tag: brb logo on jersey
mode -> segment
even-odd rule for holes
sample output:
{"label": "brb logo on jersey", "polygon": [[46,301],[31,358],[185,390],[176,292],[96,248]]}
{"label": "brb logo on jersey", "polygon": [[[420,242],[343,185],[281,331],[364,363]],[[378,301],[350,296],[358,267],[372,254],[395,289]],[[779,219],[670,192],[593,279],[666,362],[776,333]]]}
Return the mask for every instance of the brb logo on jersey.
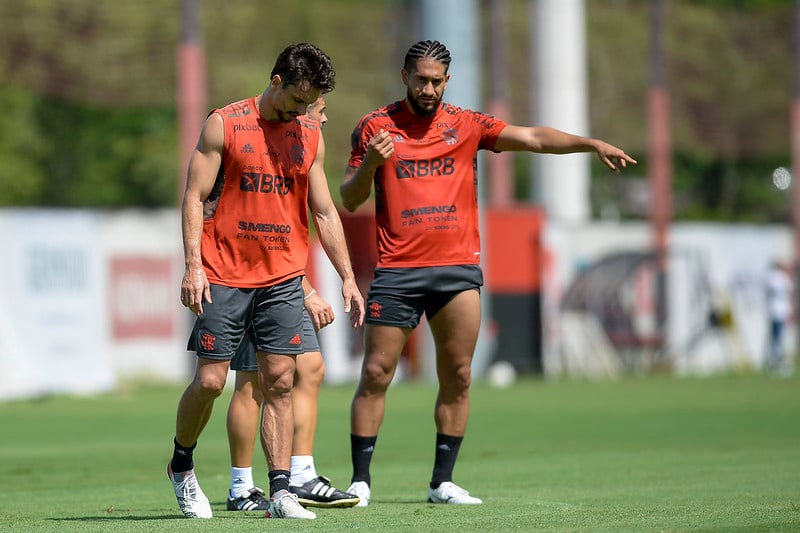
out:
{"label": "brb logo on jersey", "polygon": [[454,173],[454,163],[455,159],[451,157],[437,158],[426,160],[408,160],[398,159],[396,168],[396,172],[398,179],[404,179],[418,177],[426,177],[450,175]]}
{"label": "brb logo on jersey", "polygon": [[243,172],[241,177],[240,188],[243,192],[256,192],[268,194],[272,193],[284,196],[293,192],[295,178],[275,175],[252,172]]}

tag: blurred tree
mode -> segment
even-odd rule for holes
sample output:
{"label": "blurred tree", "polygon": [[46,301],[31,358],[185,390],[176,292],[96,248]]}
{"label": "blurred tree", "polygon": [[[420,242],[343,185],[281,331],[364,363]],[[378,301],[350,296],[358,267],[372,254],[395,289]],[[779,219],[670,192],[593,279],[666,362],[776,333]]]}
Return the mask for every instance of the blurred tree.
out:
{"label": "blurred tree", "polygon": [[[667,83],[671,96],[674,157],[675,218],[787,222],[789,196],[773,188],[769,178],[775,166],[789,164],[788,109],[791,89],[790,48],[791,3],[775,0],[731,2],[703,1],[667,3]],[[647,2],[632,0],[595,0],[587,3],[590,50],[591,110],[593,131],[637,154],[640,164],[637,171],[643,173],[648,166],[643,147],[645,78],[646,74]],[[611,179],[615,185],[593,183],[595,212],[612,203],[623,216],[644,216],[643,212],[618,201],[630,197],[624,192],[626,182],[640,182],[636,171]]]}
{"label": "blurred tree", "polygon": [[47,182],[47,177],[41,163],[48,149],[46,137],[35,119],[35,112],[39,104],[38,99],[31,91],[11,86],[0,86],[0,109],[4,109],[0,116],[0,189],[0,205],[35,205],[40,199]]}
{"label": "blurred tree", "polygon": [[174,204],[175,198],[175,178],[178,174],[176,115],[172,108],[139,110],[131,108],[107,110],[96,110],[67,103],[54,106],[50,103],[38,109],[38,121],[47,125],[49,137],[54,141],[44,165],[48,178],[48,185],[42,193],[41,203],[52,206],[106,206],[111,207],[134,206],[154,207]]}
{"label": "blurred tree", "polygon": [[[0,205],[174,206],[175,179],[179,174],[175,105],[175,53],[180,27],[176,0],[149,0],[143,3],[97,2],[93,0],[0,0],[0,103],[4,104],[0,127]],[[773,187],[769,177],[775,165],[789,165],[788,110],[791,89],[790,46],[791,3],[783,0],[697,1],[689,2],[667,1],[667,83],[671,92],[675,154],[674,177],[676,218],[773,221],[787,221],[788,197]],[[209,72],[209,107],[257,94],[267,81],[274,58],[286,44],[311,40],[330,54],[337,69],[337,88],[329,97],[330,123],[326,128],[327,168],[333,191],[338,187],[349,153],[349,136],[361,114],[405,94],[398,78],[404,51],[419,36],[413,17],[414,0],[304,0],[265,3],[248,0],[202,0],[202,17]],[[644,216],[637,202],[646,171],[646,97],[648,65],[648,3],[642,0],[590,0],[586,3],[591,132],[624,147],[641,161],[636,170],[615,177],[596,164],[592,167],[594,212],[609,208],[624,217]],[[509,82],[512,122],[529,124],[531,88],[527,57],[529,0],[506,0],[511,78]],[[519,155],[514,159],[518,198],[526,197],[528,157]]]}

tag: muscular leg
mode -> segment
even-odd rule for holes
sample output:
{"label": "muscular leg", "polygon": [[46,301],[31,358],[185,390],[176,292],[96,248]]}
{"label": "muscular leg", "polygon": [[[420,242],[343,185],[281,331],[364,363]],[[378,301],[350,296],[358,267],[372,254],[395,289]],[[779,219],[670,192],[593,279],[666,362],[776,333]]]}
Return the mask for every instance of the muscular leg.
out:
{"label": "muscular leg", "polygon": [[306,352],[297,357],[294,387],[292,393],[292,399],[294,422],[294,435],[291,456],[312,456],[317,422],[318,402],[319,391],[325,375],[325,367],[321,352]]}
{"label": "muscular leg", "polygon": [[400,328],[381,325],[367,324],[365,328],[365,355],[362,365],[360,380],[351,405],[351,459],[353,468],[349,492],[358,495],[361,499],[359,506],[369,505],[370,466],[377,437],[385,412],[385,395],[395,373],[402,349],[412,330],[407,328]]}
{"label": "muscular leg", "polygon": [[292,398],[294,422],[294,436],[292,445],[290,491],[297,495],[301,504],[310,507],[351,507],[360,501],[354,495],[340,491],[332,486],[328,478],[318,475],[314,462],[313,452],[317,420],[319,392],[325,375],[325,366],[322,354],[318,351],[304,353],[297,357],[294,387],[292,391]]}
{"label": "muscular leg", "polygon": [[[235,376],[235,388],[228,407],[226,424],[231,462],[231,484],[229,492],[229,504],[228,509],[252,510],[251,505],[264,505],[264,501],[260,494],[255,494],[251,492],[256,486],[253,478],[252,463],[256,438],[259,428],[259,415],[262,402],[262,397],[258,381],[258,373],[254,371],[247,371],[237,370]],[[248,503],[243,502],[241,498],[246,498]]]}
{"label": "muscular leg", "polygon": [[262,408],[261,429],[261,440],[270,472],[280,471],[286,473],[278,478],[270,477],[270,495],[279,490],[288,490],[292,439],[294,426],[291,394],[295,369],[295,356],[289,355],[272,354],[259,351],[257,355],[259,364],[259,379],[261,391],[264,399]]}
{"label": "muscular leg", "polygon": [[475,290],[469,290],[459,294],[429,320],[435,343],[439,391],[435,405],[436,441],[435,457],[430,486],[429,501],[437,503],[480,504],[481,500],[472,496],[465,490],[452,483],[453,471],[465,433],[469,414],[469,388],[471,381],[471,362],[477,339],[480,321],[480,310],[479,293]]}
{"label": "muscular leg", "polygon": [[226,422],[231,462],[231,466],[240,468],[251,467],[256,437],[258,433],[260,407],[263,399],[258,384],[258,372],[236,371],[235,386],[228,409]]}
{"label": "muscular leg", "polygon": [[178,403],[173,454],[167,467],[167,472],[180,508],[184,516],[192,518],[211,518],[213,514],[209,501],[201,489],[194,473],[193,452],[200,434],[206,425],[211,415],[215,399],[221,394],[226,381],[229,362],[198,358],[194,378],[185,390]]}
{"label": "muscular leg", "polygon": [[435,407],[435,420],[437,431],[442,434],[454,436],[464,436],[469,414],[469,387],[471,383],[471,364],[480,326],[480,296],[477,290],[468,290],[459,294],[429,320],[436,347],[436,364],[439,389]]}
{"label": "muscular leg", "polygon": [[371,324],[366,324],[365,329],[365,355],[362,365],[360,380],[351,405],[351,434],[362,436],[377,436],[381,424],[384,416],[386,392],[393,378],[403,348],[412,331],[411,329]]}
{"label": "muscular leg", "polygon": [[175,439],[180,446],[191,447],[196,443],[211,415],[214,401],[223,391],[227,377],[229,361],[217,361],[198,357],[194,379],[185,390],[178,404]]}
{"label": "muscular leg", "polygon": [[[252,465],[252,460],[259,423],[258,415],[263,399],[259,388],[257,372],[237,371],[234,390],[227,414],[227,428],[231,460],[231,465],[235,467],[248,467]],[[294,386],[292,393],[292,401],[294,421],[294,437],[292,443],[292,456],[312,456],[317,419],[319,391],[326,372],[321,352],[309,352],[297,357]]]}
{"label": "muscular leg", "polygon": [[319,391],[325,374],[325,367],[321,352],[316,351],[304,353],[297,357],[292,398],[294,425],[291,460],[291,483],[295,486],[301,486],[318,477],[314,463],[313,450],[317,419]]}

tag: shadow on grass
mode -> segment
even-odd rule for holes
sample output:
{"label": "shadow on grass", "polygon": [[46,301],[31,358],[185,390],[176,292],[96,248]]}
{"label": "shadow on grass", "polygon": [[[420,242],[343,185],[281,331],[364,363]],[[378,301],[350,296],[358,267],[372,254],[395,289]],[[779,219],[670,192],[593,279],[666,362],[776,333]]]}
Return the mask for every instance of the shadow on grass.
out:
{"label": "shadow on grass", "polygon": [[185,516],[172,514],[168,515],[142,516],[133,515],[111,514],[103,516],[64,517],[52,518],[47,518],[46,521],[61,522],[104,522],[127,521],[169,520],[171,519],[186,520]]}

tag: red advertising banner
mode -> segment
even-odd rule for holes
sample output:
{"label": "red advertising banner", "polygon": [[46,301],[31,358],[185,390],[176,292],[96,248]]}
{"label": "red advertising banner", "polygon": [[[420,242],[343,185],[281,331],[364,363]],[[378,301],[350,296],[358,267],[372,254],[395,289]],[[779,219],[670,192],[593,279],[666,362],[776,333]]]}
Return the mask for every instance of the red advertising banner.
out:
{"label": "red advertising banner", "polygon": [[178,288],[171,279],[172,262],[170,258],[146,256],[111,257],[109,297],[110,301],[112,336],[115,340],[124,340],[150,338],[170,338],[175,332],[175,308],[178,303]]}

